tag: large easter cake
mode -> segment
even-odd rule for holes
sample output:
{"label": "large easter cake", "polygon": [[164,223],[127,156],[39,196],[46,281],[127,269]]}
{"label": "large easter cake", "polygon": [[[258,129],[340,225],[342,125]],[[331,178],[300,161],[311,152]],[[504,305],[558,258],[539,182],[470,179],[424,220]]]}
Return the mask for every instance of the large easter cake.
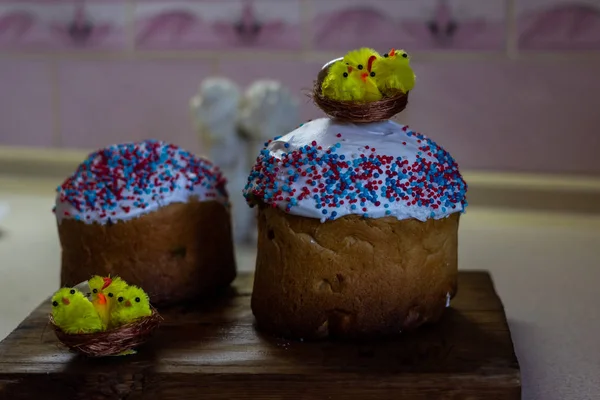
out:
{"label": "large easter cake", "polygon": [[[381,117],[369,119],[369,111],[362,122],[354,118],[344,118],[344,107],[353,110],[349,115],[360,115],[360,108],[380,107],[382,102],[395,101],[404,108],[409,89],[383,94],[379,82],[366,82],[364,74],[356,78],[380,93],[379,97],[362,101],[360,96],[342,99],[331,96],[328,100],[339,112],[325,112],[337,118],[321,118],[304,124],[292,132],[268,142],[257,158],[244,192],[249,205],[258,207],[258,250],[251,306],[259,328],[274,334],[294,338],[347,337],[396,334],[438,320],[457,290],[457,257],[459,217],[467,205],[465,196],[467,187],[452,156],[431,139],[403,125]],[[346,79],[354,71],[365,70],[371,80],[383,56],[377,55],[376,60],[353,66],[345,58],[326,65],[320,77],[315,96],[322,95],[323,80],[335,70]]]}

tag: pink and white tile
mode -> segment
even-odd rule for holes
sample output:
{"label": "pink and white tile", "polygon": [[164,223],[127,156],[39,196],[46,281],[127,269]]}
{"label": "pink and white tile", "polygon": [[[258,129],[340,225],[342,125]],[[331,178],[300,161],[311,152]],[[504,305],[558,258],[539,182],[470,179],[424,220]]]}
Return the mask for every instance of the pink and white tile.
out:
{"label": "pink and white tile", "polygon": [[126,26],[127,22],[126,6],[120,1],[100,1],[81,3],[61,0],[59,1],[14,1],[0,3],[0,48],[15,50],[78,49],[121,49],[127,44]]}
{"label": "pink and white tile", "polygon": [[313,31],[313,46],[318,49],[329,50],[342,50],[365,46],[373,47],[382,51],[394,47],[402,47],[409,50],[439,50],[448,49],[471,50],[502,50],[506,44],[505,0],[423,0],[419,1],[403,0],[394,1],[374,0],[367,2],[359,0],[331,0],[327,1],[314,2]]}
{"label": "pink and white tile", "polygon": [[65,62],[60,66],[59,75],[61,90],[62,143],[64,147],[73,148],[95,149],[115,143],[146,139],[166,140],[194,152],[200,151],[197,135],[193,128],[189,106],[189,101],[196,92],[200,83],[210,72],[210,65],[202,61],[186,60],[116,61],[93,61],[82,60]]}
{"label": "pink and white tile", "polygon": [[52,83],[49,62],[40,60],[17,60],[1,59],[0,64],[0,111],[0,145],[26,146],[37,147],[51,147],[53,143],[54,120],[52,110]]}
{"label": "pink and white tile", "polygon": [[497,170],[517,172],[530,171],[543,171],[547,173],[600,173],[597,153],[600,148],[600,138],[597,134],[597,128],[600,124],[600,98],[596,95],[600,90],[600,80],[596,79],[600,66],[600,62],[579,63],[575,62],[550,63],[545,62],[497,61],[455,61],[442,64],[433,62],[415,62],[414,66],[418,79],[417,85],[411,93],[407,109],[399,115],[398,119],[435,140],[453,155],[461,167],[467,170]]}
{"label": "pink and white tile", "polygon": [[300,0],[227,0],[225,1],[173,1],[169,2],[151,1],[139,2],[136,7],[135,15],[136,25],[136,44],[138,48],[147,49],[175,50],[184,49],[230,49],[234,48],[263,49],[283,49],[290,50],[299,49],[302,43],[301,32],[301,23]]}
{"label": "pink and white tile", "polygon": [[580,0],[576,2],[561,0],[520,0],[518,6],[519,48],[526,50],[541,50],[554,51],[577,50],[600,50],[600,0]]}

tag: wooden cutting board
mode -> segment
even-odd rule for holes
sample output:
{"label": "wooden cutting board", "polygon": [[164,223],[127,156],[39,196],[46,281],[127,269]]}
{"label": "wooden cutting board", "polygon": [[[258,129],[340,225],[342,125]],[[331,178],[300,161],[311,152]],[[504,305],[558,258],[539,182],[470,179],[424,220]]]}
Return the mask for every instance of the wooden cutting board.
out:
{"label": "wooden cutting board", "polygon": [[520,373],[502,303],[496,294],[489,274],[485,272],[460,272],[458,294],[440,322],[393,340],[358,343],[321,342],[317,343],[297,342],[263,336],[255,330],[250,305],[252,279],[251,275],[241,275],[234,284],[231,293],[212,303],[162,312],[165,322],[150,342],[134,356],[86,359],[61,348],[47,322],[49,302],[42,304],[0,344],[0,399],[87,399],[287,399],[487,399],[520,399]]}

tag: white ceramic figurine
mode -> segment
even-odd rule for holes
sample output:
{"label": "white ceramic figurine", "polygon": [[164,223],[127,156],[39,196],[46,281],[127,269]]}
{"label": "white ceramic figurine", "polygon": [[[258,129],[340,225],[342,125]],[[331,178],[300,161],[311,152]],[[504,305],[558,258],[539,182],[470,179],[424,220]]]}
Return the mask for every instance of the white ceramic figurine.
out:
{"label": "white ceramic figurine", "polygon": [[198,94],[191,99],[190,106],[194,123],[202,144],[202,148],[207,157],[220,168],[228,181],[227,187],[232,205],[232,219],[234,242],[241,243],[250,240],[254,227],[254,214],[246,205],[242,192],[248,175],[247,145],[243,138],[241,138],[236,123],[237,115],[241,98],[241,92],[237,85],[228,79],[220,78],[208,78],[201,83]]}
{"label": "white ceramic figurine", "polygon": [[299,106],[299,101],[287,88],[277,81],[264,79],[256,81],[248,87],[243,98],[238,116],[238,122],[241,129],[248,138],[249,142],[247,149],[250,155],[248,169],[252,168],[256,156],[264,146],[265,141],[287,133],[298,127],[300,123]]}
{"label": "white ceramic figurine", "polygon": [[259,80],[252,84],[243,95],[237,85],[227,78],[208,78],[201,83],[198,94],[191,99],[190,104],[194,123],[202,142],[202,147],[208,158],[218,165],[228,180],[228,189],[232,206],[233,233],[235,243],[242,243],[255,239],[256,232],[255,223],[255,210],[246,206],[242,193],[248,174],[254,163],[254,159],[267,140],[286,133],[298,126],[300,122],[299,111],[299,102],[280,82],[269,80]]}

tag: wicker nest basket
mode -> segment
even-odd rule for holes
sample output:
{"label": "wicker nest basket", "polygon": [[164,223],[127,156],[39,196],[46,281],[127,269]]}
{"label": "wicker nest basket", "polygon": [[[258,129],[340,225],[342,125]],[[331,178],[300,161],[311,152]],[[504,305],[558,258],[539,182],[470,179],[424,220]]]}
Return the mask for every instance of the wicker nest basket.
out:
{"label": "wicker nest basket", "polygon": [[153,306],[151,315],[113,329],[101,332],[82,334],[70,334],[63,331],[55,324],[52,316],[49,317],[51,325],[59,341],[71,350],[89,357],[100,357],[117,355],[129,350],[131,350],[145,343],[159,326],[163,319]]}
{"label": "wicker nest basket", "polygon": [[356,123],[368,123],[388,120],[405,109],[408,103],[408,93],[399,91],[392,96],[388,96],[378,101],[364,103],[360,103],[348,101],[339,101],[330,99],[323,96],[321,89],[322,83],[328,72],[330,66],[336,62],[342,60],[342,57],[328,62],[319,73],[317,80],[315,81],[311,96],[316,105],[328,115],[332,117]]}

